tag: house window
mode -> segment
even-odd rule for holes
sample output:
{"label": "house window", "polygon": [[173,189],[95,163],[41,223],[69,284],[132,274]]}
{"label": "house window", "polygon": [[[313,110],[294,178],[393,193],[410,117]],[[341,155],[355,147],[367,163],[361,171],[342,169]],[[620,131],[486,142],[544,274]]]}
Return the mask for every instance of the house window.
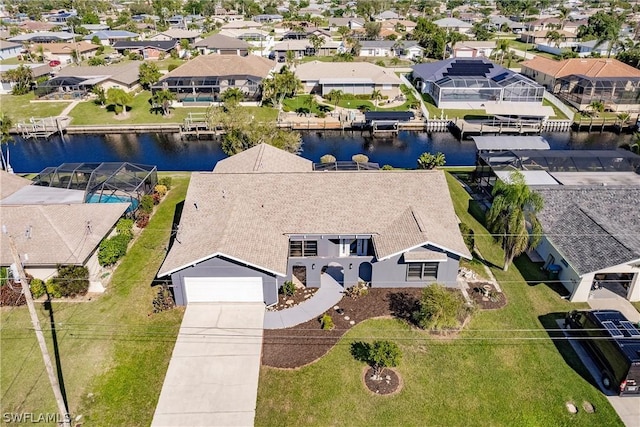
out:
{"label": "house window", "polygon": [[290,241],[289,252],[289,257],[304,257],[317,256],[318,253],[317,248],[317,241]]}
{"label": "house window", "polygon": [[228,79],[228,86],[235,86],[236,82],[235,79]]}
{"label": "house window", "polygon": [[382,89],[386,91],[392,90],[392,85],[388,84],[383,84],[383,85]]}
{"label": "house window", "polygon": [[407,267],[407,281],[435,280],[437,279],[438,265],[440,264],[436,262],[426,262],[424,263],[409,263]]}
{"label": "house window", "polygon": [[355,256],[367,256],[369,251],[369,239],[340,239],[339,255],[340,257]]}

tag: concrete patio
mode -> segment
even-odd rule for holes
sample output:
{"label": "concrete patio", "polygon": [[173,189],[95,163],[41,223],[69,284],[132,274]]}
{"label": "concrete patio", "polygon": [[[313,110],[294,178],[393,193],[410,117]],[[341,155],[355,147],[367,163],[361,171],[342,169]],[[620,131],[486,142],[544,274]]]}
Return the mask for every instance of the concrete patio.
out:
{"label": "concrete patio", "polygon": [[297,306],[283,310],[277,311],[266,311],[264,317],[264,329],[280,329],[292,327],[318,317],[326,311],[334,306],[342,299],[344,288],[332,277],[328,274],[321,275],[321,285],[317,292],[310,298]]}

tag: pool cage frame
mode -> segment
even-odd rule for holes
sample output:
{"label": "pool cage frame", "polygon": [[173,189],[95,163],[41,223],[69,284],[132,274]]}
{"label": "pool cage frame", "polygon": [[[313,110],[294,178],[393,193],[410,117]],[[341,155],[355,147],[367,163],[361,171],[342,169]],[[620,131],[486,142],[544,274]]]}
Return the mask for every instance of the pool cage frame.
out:
{"label": "pool cage frame", "polygon": [[[114,199],[119,199],[123,202],[128,202],[132,205],[128,212],[135,210],[139,204],[143,196],[153,193],[155,187],[157,183],[157,170],[155,166],[122,162],[105,162],[101,163],[65,163],[57,167],[49,167],[40,172],[33,180],[35,185],[84,191],[84,203],[107,203]],[[96,194],[98,200],[92,200]]]}

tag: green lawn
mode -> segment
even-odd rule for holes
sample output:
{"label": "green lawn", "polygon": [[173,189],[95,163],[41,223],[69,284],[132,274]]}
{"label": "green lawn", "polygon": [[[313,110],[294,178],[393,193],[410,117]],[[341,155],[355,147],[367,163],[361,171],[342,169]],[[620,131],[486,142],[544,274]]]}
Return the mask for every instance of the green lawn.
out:
{"label": "green lawn", "polygon": [[[584,306],[563,301],[556,292],[539,280],[539,268],[520,257],[514,266],[504,273],[501,268],[492,268],[508,298],[508,305],[501,310],[477,312],[461,336],[447,339],[435,338],[398,320],[386,319],[369,320],[356,326],[320,361],[297,370],[280,370],[263,367],[261,371],[256,418],[257,426],[308,425],[408,425],[460,426],[465,425],[526,426],[623,425],[607,401],[606,397],[591,384],[570,345],[563,341],[553,342],[544,327],[555,328],[555,319],[563,316],[566,311]],[[403,352],[403,359],[398,369],[404,381],[404,388],[398,395],[384,397],[371,395],[362,384],[363,365],[349,355],[349,346],[352,341],[388,338],[399,344]],[[475,230],[477,246],[490,264],[501,265],[502,253],[482,226],[469,212],[469,198],[460,185],[450,176],[448,178],[458,217]],[[592,415],[581,410],[577,415],[569,415],[564,403],[572,400],[579,408],[586,399],[598,409]],[[532,282],[526,283],[523,274]]]}
{"label": "green lawn", "polygon": [[[155,114],[150,111],[151,106],[149,102],[151,94],[147,91],[143,91],[136,95],[128,111],[128,117],[125,119],[118,119],[110,107],[102,108],[93,101],[88,101],[80,103],[71,111],[70,115],[73,119],[71,123],[72,126],[87,125],[118,124],[124,125],[129,124],[182,123],[190,112],[202,113],[207,111],[207,107],[179,107],[172,109],[170,117],[164,117],[160,114]],[[277,111],[273,109],[264,107],[244,107],[250,110],[257,120],[275,120],[277,116]]]}
{"label": "green lawn", "polygon": [[33,92],[27,93],[29,94],[16,96],[12,95],[0,95],[0,112],[5,113],[16,123],[23,120],[28,120],[32,117],[40,118],[60,115],[64,109],[68,106],[70,102],[29,102],[36,98]]}
{"label": "green lawn", "polygon": [[478,119],[489,118],[484,109],[441,109],[437,107],[429,94],[422,94],[424,103],[432,118],[440,118],[444,110],[444,118],[448,117],[449,119],[458,118]]}
{"label": "green lawn", "polygon": [[[74,416],[82,414],[84,425],[99,426],[148,426],[151,422],[182,317],[182,308],[159,314],[152,314],[152,300],[157,292],[150,286],[164,257],[177,203],[184,199],[189,178],[188,174],[173,174],[174,187],[159,206],[149,225],[139,237],[114,273],[106,293],[89,302],[81,303],[53,303],[62,369],[70,410]],[[34,336],[26,307],[4,308],[0,311],[0,342],[2,350],[0,358],[1,405],[4,412],[38,413],[55,412],[56,407]],[[36,304],[37,310],[52,353],[49,316],[41,304]]]}
{"label": "green lawn", "polygon": [[[353,56],[353,62],[363,62],[378,63],[382,62],[387,67],[391,66],[400,67],[406,67],[415,64],[411,61],[403,60],[393,61],[392,58],[380,57],[369,57]],[[298,60],[303,63],[315,61],[328,62],[335,62],[333,56],[306,56]]]}
{"label": "green lawn", "polygon": [[[295,112],[299,108],[305,108],[309,109],[309,100],[312,98],[311,95],[299,95],[292,98],[287,98],[283,100],[283,111],[288,112],[292,111]],[[318,109],[318,105],[314,101],[312,110],[310,112],[317,115],[322,112]],[[330,111],[335,108],[328,106]]]}

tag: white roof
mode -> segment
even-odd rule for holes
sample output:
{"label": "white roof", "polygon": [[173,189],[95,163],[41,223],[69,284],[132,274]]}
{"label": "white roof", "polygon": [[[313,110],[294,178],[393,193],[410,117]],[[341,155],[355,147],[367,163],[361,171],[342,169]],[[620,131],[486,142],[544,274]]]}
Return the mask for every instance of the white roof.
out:
{"label": "white roof", "polygon": [[588,185],[617,186],[635,186],[640,187],[640,174],[630,171],[628,172],[552,172],[551,175],[563,185]]}
{"label": "white roof", "polygon": [[4,199],[0,200],[0,205],[23,205],[46,204],[75,204],[84,202],[84,191],[78,190],[33,185],[29,185],[20,189]]}
{"label": "white roof", "polygon": [[[529,186],[538,186],[542,185],[546,186],[553,185],[560,185],[548,172],[541,170],[525,170],[520,172],[524,177],[525,183]],[[512,171],[506,170],[501,171],[494,171],[497,177],[504,182],[509,183],[510,181],[510,175]]]}
{"label": "white roof", "polygon": [[329,81],[354,81],[351,79],[366,79],[377,84],[394,84],[399,86],[401,82],[398,76],[391,70],[366,62],[329,62],[314,61],[301,64],[296,68],[296,75],[302,81],[318,81],[322,80]]}
{"label": "white roof", "polygon": [[472,137],[479,151],[518,150],[546,150],[550,149],[549,143],[542,136],[476,136]]}
{"label": "white roof", "polygon": [[554,116],[555,112],[553,108],[549,106],[536,105],[532,105],[528,103],[495,103],[493,104],[487,103],[485,107],[486,113],[492,115],[518,115],[527,116],[550,117]]}

